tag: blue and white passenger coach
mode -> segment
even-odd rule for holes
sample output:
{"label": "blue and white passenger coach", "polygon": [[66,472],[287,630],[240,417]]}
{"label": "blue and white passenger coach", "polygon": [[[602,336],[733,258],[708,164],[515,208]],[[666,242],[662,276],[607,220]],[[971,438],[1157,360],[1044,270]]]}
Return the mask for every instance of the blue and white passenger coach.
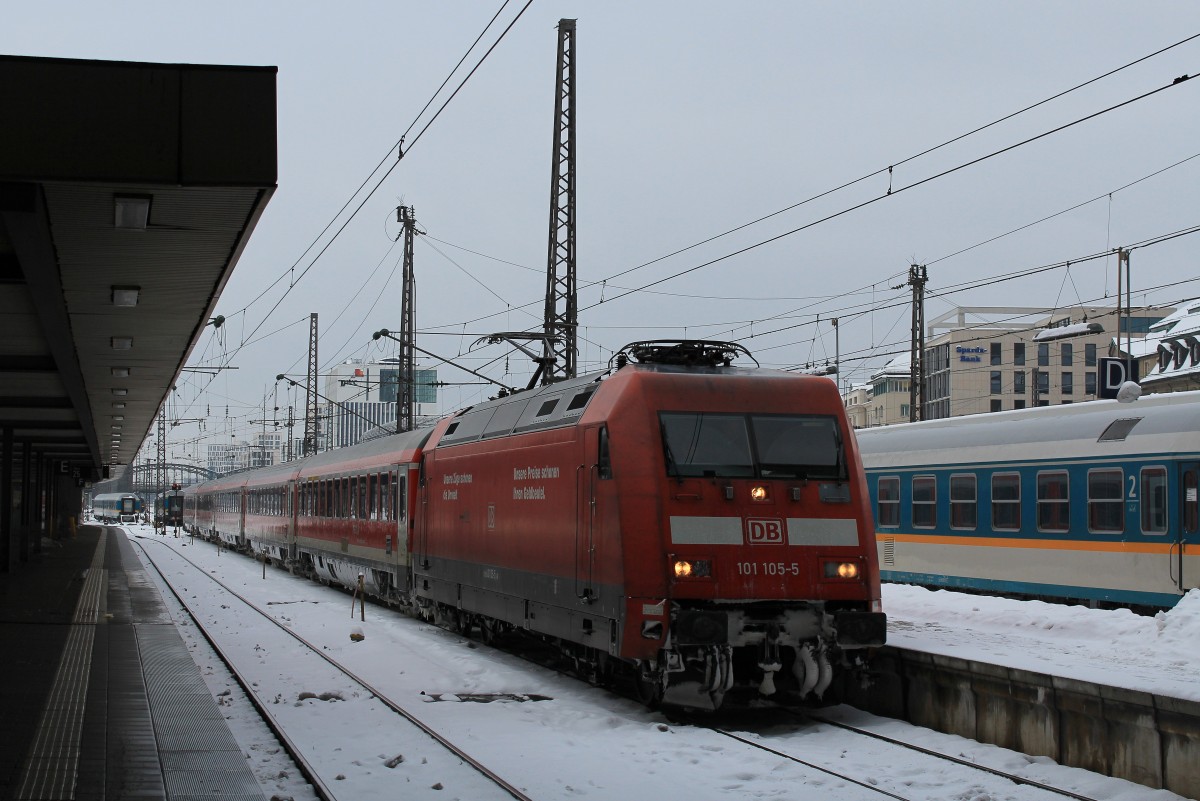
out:
{"label": "blue and white passenger coach", "polygon": [[1200,471],[1200,392],[1148,396],[1131,403],[1100,401],[978,415],[860,430],[856,434],[866,469],[876,527],[882,581],[1017,595],[1149,607],[1171,607],[1189,590],[1200,586],[1200,519],[1197,494]]}

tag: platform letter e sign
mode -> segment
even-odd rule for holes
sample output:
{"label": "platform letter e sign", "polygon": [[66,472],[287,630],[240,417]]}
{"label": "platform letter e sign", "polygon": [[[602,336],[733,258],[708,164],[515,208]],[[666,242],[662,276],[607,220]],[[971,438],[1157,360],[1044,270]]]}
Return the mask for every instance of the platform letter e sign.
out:
{"label": "platform letter e sign", "polygon": [[758,518],[746,518],[746,532],[748,544],[780,544],[784,542],[783,523],[782,519]]}

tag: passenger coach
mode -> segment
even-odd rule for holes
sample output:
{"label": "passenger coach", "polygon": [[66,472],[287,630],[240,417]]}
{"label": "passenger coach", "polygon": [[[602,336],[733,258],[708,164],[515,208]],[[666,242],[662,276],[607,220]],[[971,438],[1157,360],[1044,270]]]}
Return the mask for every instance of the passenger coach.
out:
{"label": "passenger coach", "polygon": [[1168,607],[1200,583],[1200,532],[1197,495],[1200,470],[1200,392],[1149,396],[1131,403],[1099,401],[970,416],[860,430],[856,434],[867,470],[883,581],[1117,605]]}

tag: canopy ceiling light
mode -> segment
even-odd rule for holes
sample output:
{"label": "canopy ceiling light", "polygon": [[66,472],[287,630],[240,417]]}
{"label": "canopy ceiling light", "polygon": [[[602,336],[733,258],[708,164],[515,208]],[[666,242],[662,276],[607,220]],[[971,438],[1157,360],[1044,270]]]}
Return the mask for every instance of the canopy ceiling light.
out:
{"label": "canopy ceiling light", "polygon": [[132,230],[143,230],[147,228],[151,199],[149,195],[119,195],[114,195],[114,226],[119,229]]}
{"label": "canopy ceiling light", "polygon": [[119,307],[136,307],[139,298],[140,287],[134,286],[111,286],[113,305]]}
{"label": "canopy ceiling light", "polygon": [[112,388],[111,391],[114,396],[124,396],[128,394],[128,390],[124,388]]}
{"label": "canopy ceiling light", "polygon": [[111,376],[125,378],[130,376],[130,368],[126,367],[111,367]]}
{"label": "canopy ceiling light", "polygon": [[110,341],[112,349],[117,350],[130,350],[133,346],[133,341],[132,337],[111,337]]}
{"label": "canopy ceiling light", "polygon": [[112,408],[117,409],[125,409],[125,402],[112,402]]}

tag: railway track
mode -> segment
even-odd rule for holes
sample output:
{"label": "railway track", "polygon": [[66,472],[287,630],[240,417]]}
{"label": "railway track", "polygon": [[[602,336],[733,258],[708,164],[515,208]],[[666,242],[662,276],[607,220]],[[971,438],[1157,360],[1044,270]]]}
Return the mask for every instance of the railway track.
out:
{"label": "railway track", "polygon": [[[686,722],[692,725],[673,727],[663,739],[682,735],[688,742],[676,742],[681,751],[696,755],[688,759],[691,764],[717,753],[725,754],[720,763],[727,766],[718,771],[723,778],[732,777],[730,784],[749,775],[763,775],[783,770],[778,776],[788,776],[788,781],[812,782],[814,786],[827,786],[831,780],[842,786],[843,797],[859,799],[874,798],[889,798],[901,801],[923,801],[935,797],[945,797],[945,790],[963,785],[979,792],[978,797],[1010,798],[1025,801],[1045,801],[1056,798],[1070,798],[1076,801],[1093,801],[1087,796],[1043,784],[1027,778],[985,766],[947,754],[931,751],[806,711],[801,713],[775,708],[766,716],[755,713],[747,722],[747,728],[738,732],[728,731],[729,720],[723,715],[716,726],[711,719],[668,717],[676,724]],[[299,626],[305,635],[327,645],[319,647],[305,642],[306,650],[327,648],[333,651],[345,651],[344,647],[327,638],[329,622],[321,623],[299,611],[281,615],[275,603],[311,603],[297,598],[294,590],[286,590],[274,596],[253,592],[253,596],[264,608],[259,608],[210,574],[214,569],[226,574],[219,562],[207,561],[196,554],[199,564],[187,559],[188,555],[161,543],[163,550],[171,550],[172,554],[162,553],[163,561],[174,555],[205,578],[186,578],[182,586],[195,587],[198,580],[213,581],[236,600],[253,608],[249,613],[268,617],[282,636],[302,640],[288,626]],[[561,751],[537,750],[538,757],[549,761],[536,770],[514,762],[512,777],[524,787],[539,787],[538,795],[555,794],[550,786],[589,786],[613,790],[613,777],[602,772],[597,775],[589,771],[587,760],[604,751],[605,746],[593,740],[582,754],[583,768],[578,767],[578,750],[566,748]],[[555,703],[530,713],[525,719],[509,716],[504,719],[512,737],[518,739],[522,737],[520,726],[531,724],[538,730],[561,715],[563,707]],[[371,680],[357,681],[362,692],[386,698],[378,688],[382,686],[395,697],[395,687],[387,689],[388,679],[382,678],[385,674],[373,669],[366,671]],[[404,660],[417,658],[423,647],[396,640],[389,645],[389,652]],[[484,759],[491,764],[500,764],[499,760],[512,760],[515,756],[505,748],[498,749],[492,742],[490,754]],[[777,737],[778,727],[798,718],[808,722],[816,722],[820,727],[807,726],[801,729],[791,726],[787,735]],[[422,689],[422,703],[444,700],[439,692],[425,697],[423,685],[410,683],[404,693]],[[492,797],[527,797],[518,789],[515,794],[494,783]],[[339,783],[333,782],[333,791],[342,791],[342,798],[365,797],[363,793],[343,791]],[[496,682],[499,687],[526,689],[527,681]],[[613,758],[626,759],[637,750],[613,749]],[[879,765],[880,771],[863,770],[864,764],[861,753],[873,753],[866,766]],[[450,700],[476,700],[468,697],[473,686],[465,693],[449,693]],[[838,764],[839,752],[855,755],[853,768],[849,762]],[[539,665],[576,681],[578,677],[549,665]],[[647,749],[643,740],[642,754],[652,753],[663,746],[654,743]],[[545,692],[545,679],[535,679],[534,684],[538,692]],[[458,647],[476,648],[469,640],[458,638]],[[858,739],[871,737],[878,745],[858,744]],[[766,766],[790,764],[795,772]],[[724,748],[713,744],[720,740],[730,740],[730,747]],[[689,727],[703,736],[697,737],[685,735]],[[562,733],[569,741],[576,733],[569,729]],[[621,720],[626,723],[638,719],[635,713]],[[438,715],[453,707],[439,704]],[[253,679],[244,679],[243,683],[253,691]],[[326,652],[320,655],[325,662],[333,661]],[[656,723],[657,731],[668,732],[668,728]],[[836,727],[839,731],[821,731],[825,726]],[[494,725],[498,718],[491,716],[486,725]],[[467,793],[459,793],[459,797],[483,797]],[[267,714],[277,707],[267,702]],[[549,691],[557,697],[563,692],[559,689]],[[757,772],[743,768],[755,764]],[[804,739],[808,733],[819,733],[815,737]],[[729,792],[729,786],[712,789]],[[643,759],[643,768],[654,760]],[[361,671],[365,664],[356,664],[354,668]],[[971,778],[973,772],[979,772],[979,779]],[[145,545],[144,549],[158,549],[153,545]],[[336,640],[345,639],[340,630]],[[489,687],[479,688],[486,695]],[[443,793],[438,797],[447,798],[451,794]],[[518,700],[537,700],[531,696]],[[354,675],[354,671],[347,669],[345,673]],[[801,778],[804,773],[814,779]],[[712,732],[706,738],[702,732]],[[136,540],[140,543],[155,540]],[[663,771],[665,777],[673,775]],[[662,798],[675,798],[668,794]]]}
{"label": "railway track", "polygon": [[1071,798],[1075,801],[1097,801],[1096,799],[1067,790],[1049,785],[1009,772],[987,766],[962,758],[925,748],[842,722],[833,720],[815,713],[804,713],[804,717],[814,721],[930,756],[994,775],[1008,780],[1016,784],[1036,788],[1061,797]]}
{"label": "railway track", "polygon": [[[285,703],[278,692],[272,699],[270,689],[246,670],[247,658],[231,655],[229,645],[212,635],[204,618],[212,609],[201,611],[189,602],[188,591],[179,589],[185,582],[166,574],[183,564],[191,577],[186,582],[200,580],[215,583],[229,599],[220,604],[222,615],[235,617],[244,631],[253,629],[246,616],[269,622],[273,637],[260,636],[262,626],[256,631],[254,651],[280,651],[280,637],[295,644],[296,654],[288,659],[316,659],[359,691],[350,693],[359,707],[375,703],[392,714],[390,722],[383,721],[369,710],[357,709],[355,715],[369,719],[372,728],[389,725],[398,728],[393,741],[406,743],[406,753],[383,762],[387,770],[406,764],[437,765],[445,778],[428,785],[431,798],[446,795],[440,791],[452,785],[458,796],[474,798],[508,798],[529,801],[533,799],[381,691],[251,601],[177,551],[162,544],[140,538],[130,540],[137,545],[246,694],[280,742],[323,801],[363,797],[363,786],[352,781],[344,786],[340,782],[354,778],[336,767],[338,762],[359,766],[360,762],[347,757],[330,759],[326,749],[306,737],[289,711],[302,706],[303,696],[321,697],[304,692],[296,703]],[[439,760],[429,752],[431,745],[451,758]],[[335,701],[345,700],[345,693],[326,693]],[[435,771],[422,769],[414,772],[431,775]],[[421,797],[411,789],[405,797]],[[411,786],[414,776],[404,777]],[[147,541],[158,547],[146,547]]]}
{"label": "railway track", "polygon": [[[1047,798],[1069,798],[1075,801],[1095,801],[1099,800],[1069,790],[1049,785],[1009,772],[976,763],[970,760],[922,747],[826,717],[808,710],[802,711],[784,709],[779,712],[794,718],[818,723],[869,738],[910,752],[971,769],[1049,794]],[[844,771],[836,770],[828,765],[804,758],[762,740],[756,739],[723,728],[712,728],[714,732],[756,749],[762,750],[789,761],[795,762],[865,789],[884,797],[904,801],[917,801],[916,797],[904,795],[881,786],[872,780],[865,781]]]}

